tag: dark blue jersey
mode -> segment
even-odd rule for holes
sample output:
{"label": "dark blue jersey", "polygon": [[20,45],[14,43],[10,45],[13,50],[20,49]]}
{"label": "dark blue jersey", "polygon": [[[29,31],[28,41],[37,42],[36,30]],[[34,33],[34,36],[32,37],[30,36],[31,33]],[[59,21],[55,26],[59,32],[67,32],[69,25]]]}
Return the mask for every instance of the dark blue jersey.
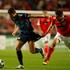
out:
{"label": "dark blue jersey", "polygon": [[14,17],[12,19],[16,25],[20,28],[20,32],[27,33],[29,33],[33,31],[33,28],[29,19],[28,14],[22,13],[24,14],[18,14]]}

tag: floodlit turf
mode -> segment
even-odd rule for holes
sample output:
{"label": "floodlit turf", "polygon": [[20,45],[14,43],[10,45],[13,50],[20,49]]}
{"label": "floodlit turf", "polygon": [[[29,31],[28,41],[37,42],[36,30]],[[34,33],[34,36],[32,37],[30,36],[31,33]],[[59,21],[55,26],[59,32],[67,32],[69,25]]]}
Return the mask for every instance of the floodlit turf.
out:
{"label": "floodlit turf", "polygon": [[[57,49],[59,50],[55,49],[57,50],[55,51],[51,60],[49,64],[47,65],[42,65],[42,63],[43,59],[42,59],[40,54],[34,54],[34,55],[30,53],[25,51],[23,52],[24,66],[25,66],[24,70],[70,70],[70,51],[69,53],[68,49]],[[0,69],[1,70],[18,70],[16,69],[15,69],[18,64],[18,61],[16,57],[16,54],[15,50],[0,50],[0,59],[3,59],[5,63],[5,64],[4,68]],[[21,70],[23,70],[22,68]]]}

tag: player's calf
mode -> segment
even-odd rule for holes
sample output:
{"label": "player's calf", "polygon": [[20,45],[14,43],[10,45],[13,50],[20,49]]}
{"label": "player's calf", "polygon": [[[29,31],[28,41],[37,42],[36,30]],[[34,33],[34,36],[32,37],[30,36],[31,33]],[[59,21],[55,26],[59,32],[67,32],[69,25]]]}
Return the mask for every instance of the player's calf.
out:
{"label": "player's calf", "polygon": [[54,47],[51,48],[50,46],[49,51],[47,55],[47,57],[45,57],[43,64],[48,64],[53,52],[54,52]]}

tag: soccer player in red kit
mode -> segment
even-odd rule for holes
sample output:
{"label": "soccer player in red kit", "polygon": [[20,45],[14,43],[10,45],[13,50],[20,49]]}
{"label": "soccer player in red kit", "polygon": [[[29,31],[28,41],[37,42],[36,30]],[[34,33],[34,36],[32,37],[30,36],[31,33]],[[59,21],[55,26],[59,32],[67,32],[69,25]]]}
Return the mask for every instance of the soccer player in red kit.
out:
{"label": "soccer player in red kit", "polygon": [[38,23],[37,23],[39,31],[39,33],[41,36],[45,36],[42,38],[42,40],[44,44],[43,52],[44,54],[44,58],[46,58],[49,48],[48,43],[50,39],[51,33],[52,33],[51,30],[49,32],[48,30],[51,25],[49,18],[50,17],[40,17],[42,18],[38,18]]}
{"label": "soccer player in red kit", "polygon": [[70,16],[64,16],[63,11],[60,9],[58,9],[55,11],[56,19],[52,21],[52,26],[55,25],[56,25],[57,29],[57,33],[55,37],[54,38],[53,42],[50,49],[49,48],[49,52],[46,59],[44,60],[44,64],[48,64],[49,61],[53,52],[55,47],[57,44],[58,43],[62,40],[62,42],[63,40],[65,44],[69,49],[70,47]]}
{"label": "soccer player in red kit", "polygon": [[[38,22],[37,25],[38,25],[38,28],[41,34],[44,35],[47,30],[48,27],[47,24],[49,20],[48,20],[48,17],[41,17],[41,18],[38,18]],[[47,20],[48,20],[48,21]]]}

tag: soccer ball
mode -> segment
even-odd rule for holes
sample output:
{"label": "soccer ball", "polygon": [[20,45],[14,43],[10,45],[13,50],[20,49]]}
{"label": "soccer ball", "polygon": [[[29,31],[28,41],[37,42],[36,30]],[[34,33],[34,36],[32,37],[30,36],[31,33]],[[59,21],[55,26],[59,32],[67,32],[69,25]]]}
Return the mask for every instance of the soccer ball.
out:
{"label": "soccer ball", "polygon": [[3,68],[4,66],[4,62],[1,58],[0,60],[0,68]]}

